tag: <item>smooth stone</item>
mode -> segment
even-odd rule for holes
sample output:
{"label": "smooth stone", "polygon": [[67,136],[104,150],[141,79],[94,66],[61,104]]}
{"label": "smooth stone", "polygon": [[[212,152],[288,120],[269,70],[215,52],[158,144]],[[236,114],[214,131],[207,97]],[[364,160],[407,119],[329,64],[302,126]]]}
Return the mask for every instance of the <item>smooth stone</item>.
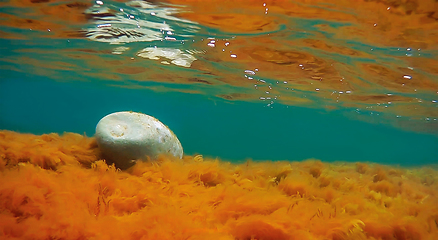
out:
{"label": "smooth stone", "polygon": [[171,155],[182,159],[183,153],[182,145],[174,133],[165,125],[155,118],[145,114],[133,112],[117,112],[108,115],[101,119],[97,124],[95,137],[98,145],[105,158],[111,162],[114,162],[118,168],[125,169],[135,164],[135,160],[145,160],[149,159],[154,160],[161,154]]}

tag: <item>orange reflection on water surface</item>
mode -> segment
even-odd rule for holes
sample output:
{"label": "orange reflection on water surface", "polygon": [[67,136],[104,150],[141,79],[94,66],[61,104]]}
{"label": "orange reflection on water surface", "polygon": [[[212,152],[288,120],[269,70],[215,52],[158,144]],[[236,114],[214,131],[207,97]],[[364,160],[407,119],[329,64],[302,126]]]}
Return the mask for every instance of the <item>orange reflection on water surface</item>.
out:
{"label": "orange reflection on water surface", "polygon": [[[117,1],[116,4],[126,4],[126,10],[102,1],[93,5],[85,1],[68,2],[23,0],[0,3],[1,6],[28,10],[20,14],[2,13],[0,19],[1,25],[24,30],[32,29],[28,34],[8,32],[1,37],[21,39],[34,36],[32,32],[40,31],[43,37],[61,39],[83,39],[87,37],[92,41],[104,41],[118,44],[57,50],[44,49],[46,57],[27,56],[23,53],[7,59],[6,63],[27,65],[26,71],[35,68],[35,74],[48,75],[55,79],[64,79],[64,73],[55,70],[68,70],[78,72],[83,75],[74,79],[98,78],[111,82],[129,80],[126,87],[143,87],[142,82],[160,82],[186,85],[160,86],[161,90],[189,92],[221,97],[228,100],[265,101],[269,105],[275,102],[291,105],[330,109],[352,108],[381,113],[395,121],[396,116],[426,120],[431,122],[421,127],[422,131],[435,132],[438,127],[438,62],[437,55],[438,3],[432,0],[398,1],[319,1],[275,1],[217,0],[207,1],[173,0],[162,2]],[[152,14],[171,14],[162,24],[170,29],[159,31],[155,35],[128,29],[117,29],[109,24],[101,24],[114,18],[127,24],[133,19],[146,20],[141,11],[151,11],[159,8],[163,9]],[[165,22],[173,17],[179,20],[178,24],[190,21],[198,26],[192,36],[184,40],[178,46],[178,30]],[[152,29],[164,19],[159,18],[139,24],[137,29],[145,29],[149,23]],[[158,45],[158,56],[144,56],[145,49],[152,49]],[[128,14],[128,6],[141,12],[133,15]],[[128,41],[134,42],[142,38],[146,41],[138,46]],[[61,63],[70,61],[77,63],[75,67]],[[91,30],[86,27],[97,23],[96,29]],[[124,35],[127,39],[115,39]],[[172,9],[165,3],[172,3]]]}

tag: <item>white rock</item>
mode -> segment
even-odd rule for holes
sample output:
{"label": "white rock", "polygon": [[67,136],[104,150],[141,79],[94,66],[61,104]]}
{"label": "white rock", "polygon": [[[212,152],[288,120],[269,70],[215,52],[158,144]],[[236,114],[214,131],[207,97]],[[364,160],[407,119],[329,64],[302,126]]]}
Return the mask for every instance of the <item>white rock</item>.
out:
{"label": "white rock", "polygon": [[133,112],[117,112],[108,115],[100,120],[96,127],[96,141],[105,158],[110,162],[114,162],[116,166],[122,169],[126,169],[134,164],[134,160],[146,160],[147,158],[154,159],[161,154],[165,154],[172,155],[179,158],[183,157],[183,150],[180,142],[174,133],[165,125],[155,118],[145,114]]}

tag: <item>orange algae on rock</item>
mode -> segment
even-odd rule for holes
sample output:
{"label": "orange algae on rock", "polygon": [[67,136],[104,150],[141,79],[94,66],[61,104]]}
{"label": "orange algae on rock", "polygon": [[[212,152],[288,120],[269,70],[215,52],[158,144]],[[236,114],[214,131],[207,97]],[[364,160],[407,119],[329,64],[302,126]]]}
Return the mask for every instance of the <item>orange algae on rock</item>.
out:
{"label": "orange algae on rock", "polygon": [[326,163],[315,160],[300,162],[249,162],[236,164],[194,156],[187,156],[180,160],[162,157],[157,162],[140,162],[126,171],[121,171],[101,160],[93,139],[70,133],[62,135],[50,134],[38,136],[7,131],[0,131],[0,238],[5,239],[301,239],[389,239],[399,240],[410,239],[438,239],[438,177],[436,169],[431,167],[415,168],[398,168],[368,163]]}

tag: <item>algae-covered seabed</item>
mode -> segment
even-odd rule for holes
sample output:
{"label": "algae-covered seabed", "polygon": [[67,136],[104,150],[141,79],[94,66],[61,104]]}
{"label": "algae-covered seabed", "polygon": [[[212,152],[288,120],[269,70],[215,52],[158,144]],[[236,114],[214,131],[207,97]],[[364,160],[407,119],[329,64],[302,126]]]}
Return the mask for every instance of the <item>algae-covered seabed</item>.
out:
{"label": "algae-covered seabed", "polygon": [[277,161],[248,162],[237,164],[211,159],[203,159],[202,155],[186,156],[181,160],[163,157],[153,163],[141,162],[126,171],[121,171],[99,159],[100,153],[95,140],[78,134],[67,133],[62,136],[55,134],[36,135],[2,131],[0,135],[0,209],[0,233],[3,238],[15,239],[301,239],[438,239],[438,171],[432,167],[405,168],[368,163],[324,163],[318,160],[310,160],[299,162]]}
{"label": "algae-covered seabed", "polygon": [[[438,240],[438,176],[436,165],[423,165],[436,162],[438,157],[437,135],[438,51],[438,4],[431,0],[395,1],[319,1],[264,1],[240,0],[184,1],[87,1],[22,0],[0,2],[0,129],[0,164],[0,238],[11,239],[318,239]],[[155,163],[142,162],[122,172],[103,159],[93,138],[73,133],[49,133],[69,131],[92,133],[98,116],[118,110],[135,110],[131,102],[153,106],[143,110],[172,126],[189,154],[181,160],[163,156]],[[246,124],[267,134],[265,142],[251,138],[260,136],[232,125],[211,124],[210,105],[165,115],[162,102],[153,100],[160,92],[166,99],[171,92],[204,97],[216,105],[224,106],[223,101],[237,107],[231,113],[259,117]],[[238,156],[264,153],[267,161],[227,161],[192,154],[197,151],[205,155]],[[258,115],[247,112],[241,102],[261,103],[267,108],[288,107],[297,114],[264,111]],[[310,151],[322,158],[302,161],[271,161],[282,156],[299,159]],[[341,118],[371,123],[345,126]],[[282,120],[283,127],[268,116],[295,118]],[[338,157],[350,162],[326,162]],[[315,115],[298,108],[324,112]],[[238,145],[247,131],[246,145]],[[351,162],[367,155],[367,162]],[[367,126],[356,132],[351,126]],[[217,126],[215,131],[196,132]],[[26,134],[20,132],[47,133],[42,135]],[[322,131],[336,125],[336,131]],[[199,102],[199,98],[192,98],[188,103]],[[291,131],[289,124],[299,124]],[[109,91],[109,87],[125,91]],[[127,100],[135,92],[136,98]],[[340,115],[327,122],[332,115]]]}

